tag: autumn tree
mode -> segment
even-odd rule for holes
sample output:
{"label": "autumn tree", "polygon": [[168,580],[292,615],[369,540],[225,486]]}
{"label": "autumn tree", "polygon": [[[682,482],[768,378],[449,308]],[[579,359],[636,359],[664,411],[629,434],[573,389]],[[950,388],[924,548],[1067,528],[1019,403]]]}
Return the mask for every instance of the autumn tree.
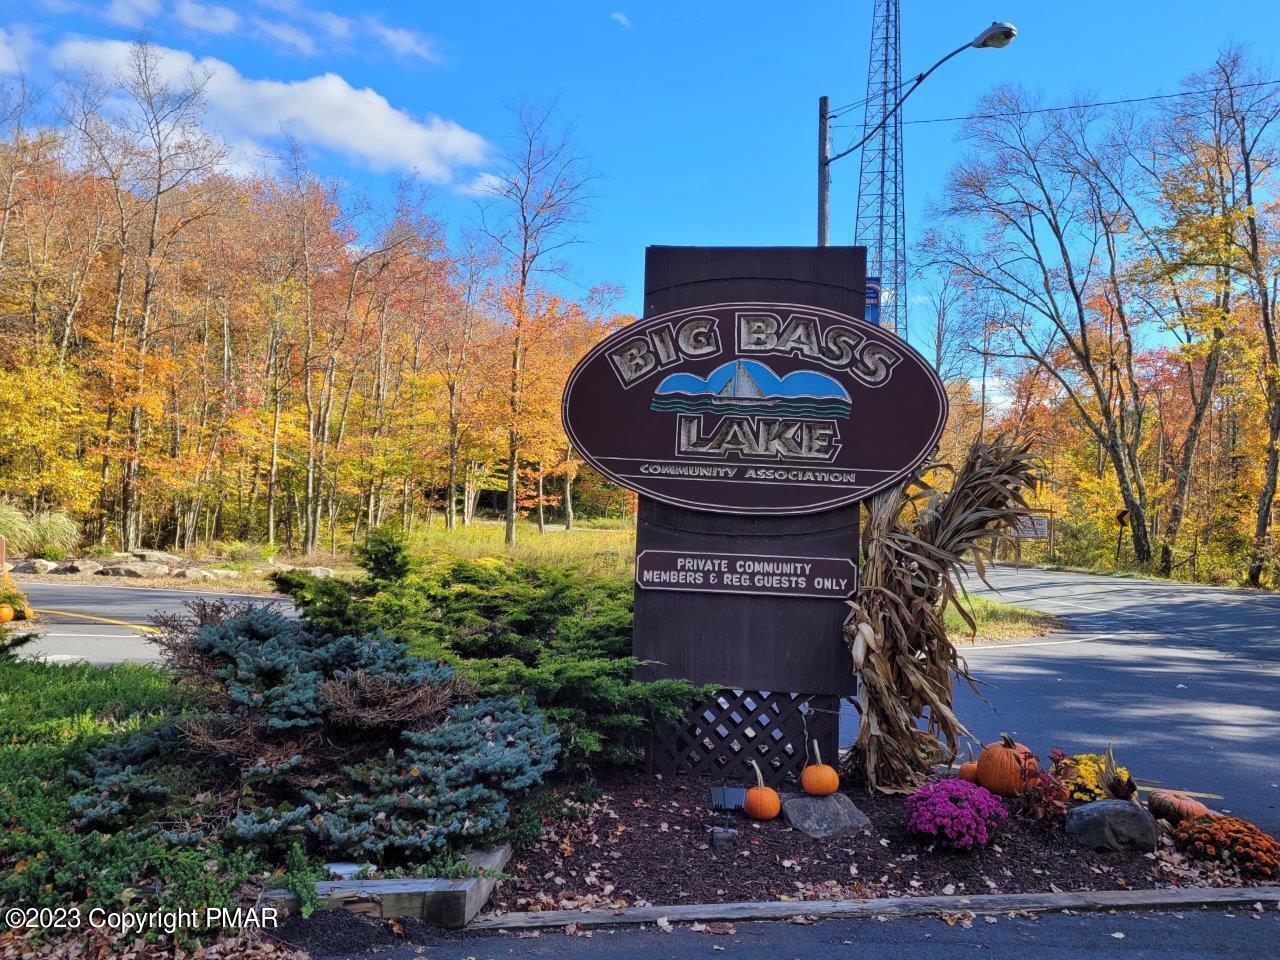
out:
{"label": "autumn tree", "polygon": [[500,157],[480,203],[481,227],[503,253],[505,275],[499,286],[510,328],[509,355],[505,539],[508,546],[515,543],[520,468],[523,366],[528,345],[531,300],[536,282],[548,275],[565,273],[564,251],[577,241],[576,230],[586,215],[591,174],[567,132],[556,128],[553,108],[524,103],[512,110],[516,128]]}

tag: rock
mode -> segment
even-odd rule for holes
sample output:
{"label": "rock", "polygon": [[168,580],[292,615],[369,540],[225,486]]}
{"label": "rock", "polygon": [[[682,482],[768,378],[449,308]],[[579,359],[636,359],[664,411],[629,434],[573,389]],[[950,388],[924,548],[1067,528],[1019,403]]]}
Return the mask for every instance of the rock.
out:
{"label": "rock", "polygon": [[295,566],[285,563],[278,563],[273,560],[269,562],[265,570],[266,573],[290,572],[294,570]]}
{"label": "rock", "polygon": [[212,568],[204,572],[212,578],[217,579],[233,579],[239,576],[239,572],[231,569],[223,568]]}
{"label": "rock", "polygon": [[334,570],[330,568],[321,566],[305,568],[304,572],[309,574],[314,577],[319,578],[331,578],[334,574]]}
{"label": "rock", "polygon": [[132,551],[132,556],[138,560],[149,563],[171,566],[182,561],[182,558],[172,554],[161,551],[153,550],[140,549]]}
{"label": "rock", "polygon": [[17,563],[13,568],[13,573],[26,574],[48,574],[57,568],[58,563],[39,558],[31,558]]}
{"label": "rock", "polygon": [[1114,799],[1105,799],[1082,804],[1067,811],[1066,832],[1077,843],[1095,850],[1153,852],[1157,849],[1159,831],[1155,818],[1143,808],[1129,801]]}
{"label": "rock", "polygon": [[13,571],[13,564],[6,561],[0,565],[0,573],[9,573]]}
{"label": "rock", "polygon": [[98,571],[98,575],[131,578],[150,578],[163,576],[168,573],[168,567],[162,564],[150,562],[134,562],[109,565]]}
{"label": "rock", "polygon": [[67,561],[61,564],[54,572],[58,574],[96,574],[102,569],[103,565],[95,561],[87,559],[71,560]]}
{"label": "rock", "polygon": [[783,801],[783,814],[787,825],[811,837],[819,839],[843,835],[867,829],[872,825],[869,819],[845,794],[837,793],[824,797],[803,795],[790,797]]}
{"label": "rock", "polygon": [[711,846],[715,849],[721,850],[728,849],[734,846],[739,835],[739,831],[735,829],[723,827],[712,827],[710,831],[711,842]]}
{"label": "rock", "polygon": [[206,581],[216,579],[208,572],[198,568],[182,568],[172,572],[173,577],[181,579],[197,581]]}

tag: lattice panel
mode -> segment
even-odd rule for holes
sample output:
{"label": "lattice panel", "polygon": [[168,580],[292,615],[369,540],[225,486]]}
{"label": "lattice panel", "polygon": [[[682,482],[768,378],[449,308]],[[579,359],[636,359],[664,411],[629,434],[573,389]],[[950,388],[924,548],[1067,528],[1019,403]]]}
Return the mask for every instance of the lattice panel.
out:
{"label": "lattice panel", "polygon": [[728,782],[739,783],[755,777],[748,763],[755,759],[768,783],[783,784],[796,779],[809,758],[809,743],[816,738],[828,763],[837,758],[839,697],[833,696],[722,689],[694,709],[685,722],[672,728],[652,732],[648,754],[648,768],[653,773],[716,776]]}

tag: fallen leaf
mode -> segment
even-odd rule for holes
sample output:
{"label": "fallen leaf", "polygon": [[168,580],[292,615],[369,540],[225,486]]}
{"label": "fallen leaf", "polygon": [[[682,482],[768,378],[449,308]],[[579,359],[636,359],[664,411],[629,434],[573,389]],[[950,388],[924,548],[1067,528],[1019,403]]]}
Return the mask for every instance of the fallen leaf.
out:
{"label": "fallen leaf", "polygon": [[1116,939],[1125,939],[1125,933],[1116,931],[1118,932],[1112,932],[1111,936]]}

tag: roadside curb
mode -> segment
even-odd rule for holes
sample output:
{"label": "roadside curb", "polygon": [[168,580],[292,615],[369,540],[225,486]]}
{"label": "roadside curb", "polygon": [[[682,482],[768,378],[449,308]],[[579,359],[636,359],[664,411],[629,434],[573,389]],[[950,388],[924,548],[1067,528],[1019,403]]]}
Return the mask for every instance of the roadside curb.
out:
{"label": "roadside curb", "polygon": [[1280,904],[1280,885],[1237,888],[1185,888],[959,896],[892,897],[858,901],[779,901],[637,907],[614,910],[562,910],[482,916],[472,921],[466,929],[492,931],[542,929],[569,926],[600,926],[648,924],[664,919],[672,923],[724,921],[784,920],[800,916],[822,919],[843,918],[896,918],[945,914],[990,914],[994,913],[1117,910],[1143,910],[1263,904]]}

